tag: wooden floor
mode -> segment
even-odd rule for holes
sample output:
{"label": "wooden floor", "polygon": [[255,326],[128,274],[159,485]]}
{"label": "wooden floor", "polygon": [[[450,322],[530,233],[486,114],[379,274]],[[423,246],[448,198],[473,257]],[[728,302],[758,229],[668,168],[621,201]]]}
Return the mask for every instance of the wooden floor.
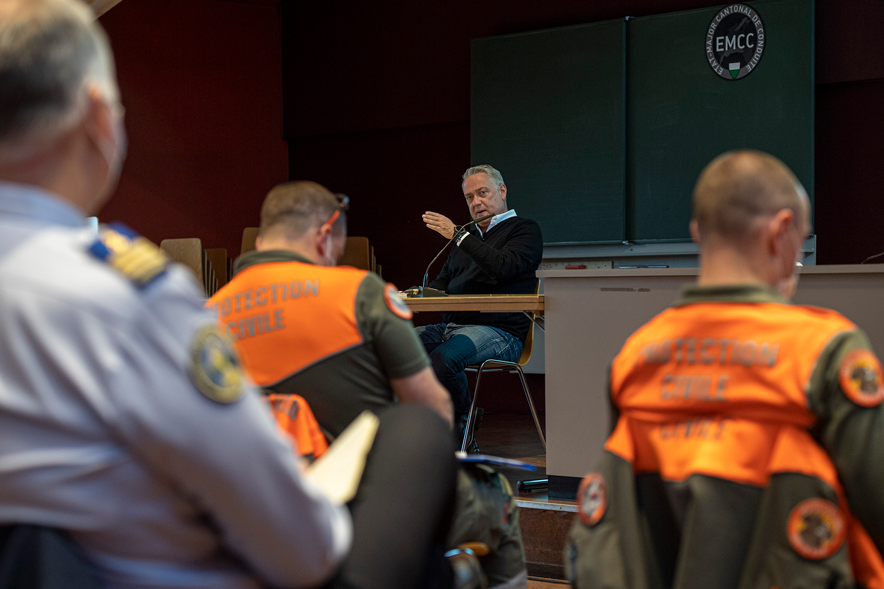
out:
{"label": "wooden floor", "polygon": [[[481,453],[522,460],[535,466],[537,470],[533,471],[503,468],[499,469],[511,482],[515,491],[517,481],[546,478],[546,454],[530,415],[500,414],[490,414],[485,416],[476,436]],[[516,492],[523,515],[522,527],[525,531],[526,509],[535,508],[549,514],[549,509],[557,508],[563,511],[573,511],[573,502],[554,500],[549,500],[546,490],[522,493]],[[554,572],[551,567],[529,562],[529,576],[528,589],[561,589],[567,586],[561,566]],[[541,542],[547,542],[552,538],[542,524],[533,527],[541,536]],[[526,554],[531,562],[532,551],[536,557],[536,550],[531,550],[531,542],[536,539],[525,537]],[[544,562],[561,562],[557,556],[562,553],[556,550],[556,555]],[[572,515],[560,513],[561,516]]]}
{"label": "wooden floor", "polygon": [[[528,479],[541,479],[546,477],[546,455],[530,415],[496,414],[485,416],[481,425],[475,436],[481,453],[522,460],[535,466],[537,470],[531,471],[504,468],[500,469],[515,487],[516,481]],[[546,492],[519,494],[528,497],[546,497]]]}

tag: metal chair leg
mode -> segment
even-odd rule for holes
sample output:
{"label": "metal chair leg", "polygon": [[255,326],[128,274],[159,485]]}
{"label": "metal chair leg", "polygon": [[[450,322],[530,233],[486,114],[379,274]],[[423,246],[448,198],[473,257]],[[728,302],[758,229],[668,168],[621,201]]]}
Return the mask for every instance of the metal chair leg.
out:
{"label": "metal chair leg", "polygon": [[517,369],[522,383],[523,389],[524,390],[535,425],[538,434],[540,438],[545,452],[546,450],[546,442],[542,430],[529,390],[524,374],[521,367],[517,365],[515,368]]}
{"label": "metal chair leg", "polygon": [[466,425],[464,432],[461,448],[461,452],[466,452],[466,449],[473,419],[474,411],[476,404],[481,377],[485,363],[483,363],[479,368],[477,372],[476,382]]}

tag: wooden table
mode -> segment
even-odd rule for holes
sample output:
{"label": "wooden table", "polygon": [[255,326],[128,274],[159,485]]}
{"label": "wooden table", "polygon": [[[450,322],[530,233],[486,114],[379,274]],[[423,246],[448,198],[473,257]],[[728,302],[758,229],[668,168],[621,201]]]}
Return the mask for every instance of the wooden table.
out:
{"label": "wooden table", "polygon": [[444,311],[448,312],[469,311],[492,312],[507,312],[532,311],[537,314],[544,314],[544,295],[488,295],[452,295],[444,297],[412,298],[403,298],[404,303],[414,312]]}

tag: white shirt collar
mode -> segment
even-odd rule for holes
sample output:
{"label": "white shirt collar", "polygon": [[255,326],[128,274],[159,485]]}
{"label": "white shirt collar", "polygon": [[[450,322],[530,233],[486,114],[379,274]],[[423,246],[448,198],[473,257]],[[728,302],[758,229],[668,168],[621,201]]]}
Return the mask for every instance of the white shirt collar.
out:
{"label": "white shirt collar", "polygon": [[37,220],[59,225],[71,227],[83,227],[85,223],[83,214],[69,203],[57,196],[38,187],[26,184],[6,182],[0,182],[0,215],[7,216],[15,216],[31,220]]}
{"label": "white shirt collar", "polygon": [[[517,216],[515,209],[511,209],[503,213],[496,215],[492,217],[490,223],[486,232],[491,230],[494,226],[506,220]],[[477,224],[476,227],[481,235],[485,234]]]}

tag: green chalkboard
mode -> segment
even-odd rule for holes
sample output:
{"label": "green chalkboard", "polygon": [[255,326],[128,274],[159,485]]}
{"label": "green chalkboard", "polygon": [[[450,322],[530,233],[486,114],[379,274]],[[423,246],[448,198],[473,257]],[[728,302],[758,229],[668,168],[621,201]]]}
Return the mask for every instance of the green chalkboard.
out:
{"label": "green chalkboard", "polygon": [[625,21],[618,20],[530,33],[473,40],[471,76],[471,158],[473,165],[489,163],[500,170],[507,185],[510,205],[521,216],[536,220],[542,228],[545,243],[619,242],[625,238],[625,146],[624,77]]}
{"label": "green chalkboard", "polygon": [[767,43],[757,69],[741,79],[727,80],[714,73],[705,56],[706,32],[719,7],[473,40],[471,67],[471,157],[473,164],[488,163],[500,169],[508,186],[511,205],[522,215],[540,222],[546,244],[677,241],[689,240],[692,188],[702,168],[717,155],[730,149],[753,148],[778,156],[794,171],[813,201],[814,38],[812,0],[763,0],[747,3],[762,17]]}
{"label": "green chalkboard", "polygon": [[760,14],[766,34],[766,47],[757,68],[743,79],[726,80],[715,74],[705,58],[704,41],[709,24],[721,7],[631,19],[627,23],[627,239],[636,241],[689,240],[692,190],[700,171],[713,158],[724,151],[741,148],[759,149],[779,157],[792,169],[813,199],[813,2],[809,0],[772,0],[746,3]]}

